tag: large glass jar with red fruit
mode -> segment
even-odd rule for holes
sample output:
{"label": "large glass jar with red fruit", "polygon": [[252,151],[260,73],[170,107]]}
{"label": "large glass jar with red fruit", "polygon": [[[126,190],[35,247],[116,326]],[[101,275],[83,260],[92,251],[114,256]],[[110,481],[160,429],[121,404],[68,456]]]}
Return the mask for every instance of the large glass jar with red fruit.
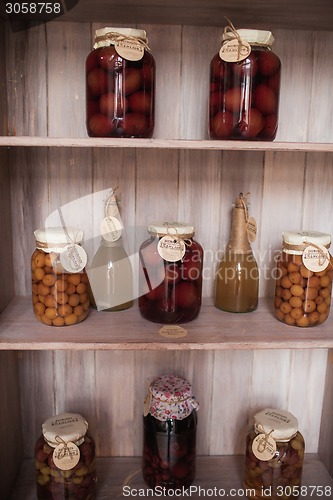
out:
{"label": "large glass jar with red fruit", "polygon": [[252,491],[255,499],[268,499],[273,500],[295,498],[299,496],[301,485],[303,463],[305,447],[304,439],[298,428],[298,420],[289,412],[268,408],[254,415],[254,423],[247,436],[246,443],[244,478],[244,486],[246,491]]}
{"label": "large glass jar with red fruit", "polygon": [[176,222],[160,222],[151,224],[148,228],[151,237],[140,246],[139,308],[143,317],[151,321],[161,323],[182,323],[191,321],[197,317],[201,307],[202,287],[203,250],[200,244],[193,239],[195,229],[193,225]]}
{"label": "large glass jar with red fruit", "polygon": [[81,244],[83,237],[83,231],[72,227],[54,227],[56,228],[38,229],[34,233],[36,240],[36,248],[32,255],[31,262],[32,284],[32,294],[33,308],[36,319],[47,326],[70,326],[81,322],[88,316],[90,304],[88,278],[85,268],[87,261],[87,255]]}
{"label": "large glass jar with red fruit", "polygon": [[37,490],[37,500],[63,500],[67,499],[94,500],[96,491],[96,474],[95,443],[92,437],[87,434],[88,423],[80,414],[68,413],[62,413],[48,419],[42,425],[42,435],[38,438],[35,449],[35,463]]}
{"label": "large glass jar with red fruit", "polygon": [[281,66],[279,57],[270,49],[274,39],[270,31],[241,29],[237,30],[228,26],[224,32],[220,51],[213,58],[210,65],[209,129],[209,135],[211,139],[228,139],[273,141],[277,133],[280,87],[280,76]]}
{"label": "large glass jar with red fruit", "polygon": [[93,51],[89,54],[86,60],[86,123],[88,135],[92,137],[128,137],[149,138],[153,135],[154,123],[155,69],[155,61],[149,50],[147,36],[144,30],[125,28],[106,27],[95,31],[95,42]]}
{"label": "large glass jar with red fruit", "polygon": [[143,477],[148,486],[154,488],[158,486],[170,490],[189,487],[195,478],[196,446],[197,411],[199,406],[192,394],[192,386],[186,379],[172,375],[164,375],[155,378],[151,383],[145,400],[144,417],[143,460],[142,468],[143,472]]}

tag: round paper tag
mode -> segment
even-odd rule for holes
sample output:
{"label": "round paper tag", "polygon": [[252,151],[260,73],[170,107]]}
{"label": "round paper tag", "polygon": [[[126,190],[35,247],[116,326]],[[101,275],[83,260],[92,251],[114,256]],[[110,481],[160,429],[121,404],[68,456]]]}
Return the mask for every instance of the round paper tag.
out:
{"label": "round paper tag", "polygon": [[171,262],[175,262],[179,261],[184,257],[186,249],[184,241],[181,239],[177,239],[171,236],[167,235],[162,237],[159,241],[157,249],[160,256],[166,261]]}
{"label": "round paper tag", "polygon": [[122,234],[123,227],[121,222],[120,222],[118,218],[114,217],[105,217],[102,222],[101,225],[101,232],[102,236],[106,241],[113,242],[119,240]]}
{"label": "round paper tag", "polygon": [[84,249],[80,245],[74,244],[68,244],[64,249],[60,255],[60,261],[64,269],[68,272],[73,273],[77,273],[83,270],[87,263],[87,255]]}
{"label": "round paper tag", "polygon": [[326,269],[329,264],[330,260],[330,255],[327,248],[320,244],[316,244],[316,246],[310,245],[305,249],[302,255],[303,265],[308,269],[313,272],[320,272]]}
{"label": "round paper tag", "polygon": [[132,61],[137,61],[142,59],[144,54],[144,47],[130,40],[124,40],[116,41],[114,45],[116,52],[123,58]]}
{"label": "round paper tag", "polygon": [[225,41],[221,47],[219,53],[221,59],[227,62],[238,62],[243,60],[247,58],[251,52],[251,47],[248,42],[242,40],[240,43],[237,38]]}
{"label": "round paper tag", "polygon": [[177,325],[166,325],[159,329],[159,331],[160,335],[167,338],[179,338],[184,337],[188,334],[187,330]]}
{"label": "round paper tag", "polygon": [[267,461],[271,459],[275,456],[276,450],[276,443],[274,439],[269,435],[263,434],[259,434],[253,441],[252,445],[252,449],[253,453],[259,460],[263,461]]}
{"label": "round paper tag", "polygon": [[80,457],[80,451],[77,445],[71,442],[66,443],[61,443],[54,449],[53,454],[53,459],[54,463],[58,469],[66,471],[74,468],[78,464]]}
{"label": "round paper tag", "polygon": [[256,238],[257,234],[257,228],[256,221],[253,217],[249,217],[247,223],[247,232],[248,238],[250,242],[254,242]]}

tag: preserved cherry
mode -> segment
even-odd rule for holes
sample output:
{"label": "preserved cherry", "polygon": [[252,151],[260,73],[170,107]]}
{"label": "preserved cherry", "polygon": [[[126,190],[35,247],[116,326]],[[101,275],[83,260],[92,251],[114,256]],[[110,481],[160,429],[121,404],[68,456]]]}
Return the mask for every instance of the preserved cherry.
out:
{"label": "preserved cherry", "polygon": [[244,479],[244,486],[247,491],[255,492],[254,498],[276,500],[281,497],[286,500],[290,498],[298,498],[300,490],[305,447],[304,438],[298,430],[298,421],[291,413],[267,408],[255,416],[255,424],[248,434],[246,440]]}
{"label": "preserved cherry", "polygon": [[147,228],[152,237],[142,244],[140,250],[140,269],[139,284],[140,288],[139,305],[140,311],[143,317],[151,321],[162,323],[177,323],[191,321],[197,317],[201,308],[202,284],[203,249],[199,243],[193,240],[194,226],[178,223],[156,223]]}
{"label": "preserved cherry", "polygon": [[168,375],[155,378],[149,389],[147,413],[144,417],[144,430],[143,461],[142,465],[143,477],[148,486],[153,488],[160,486],[170,490],[190,487],[195,477],[197,412],[198,406],[192,395],[191,385],[183,378]]}
{"label": "preserved cherry", "polygon": [[155,62],[153,57],[148,51],[146,33],[142,30],[138,30],[123,28],[105,28],[96,31],[94,50],[89,54],[86,60],[86,122],[88,135],[94,137],[144,137],[148,138],[152,136],[154,127],[155,71]]}
{"label": "preserved cherry", "polygon": [[[327,318],[330,311],[333,271],[328,251],[322,255],[321,251],[329,248],[331,240],[330,235],[325,233],[302,231],[298,232],[283,232],[283,246],[277,262],[275,296],[274,302],[276,318],[287,324],[302,327],[321,325]],[[318,258],[318,266],[310,263],[310,268],[306,257],[308,248],[312,249],[310,257]]]}
{"label": "preserved cherry", "polygon": [[[47,420],[43,425],[43,434],[38,438],[35,448],[35,468],[36,474],[37,496],[38,500],[94,500],[96,493],[96,473],[95,444],[93,438],[86,434],[87,424],[80,415],[63,413]],[[73,466],[68,465],[62,466],[57,460],[54,455],[56,448],[60,446],[63,450],[60,456],[67,456],[72,452]],[[59,435],[52,435],[47,431],[49,422],[55,423],[55,428],[60,429]],[[61,428],[62,424],[66,427],[71,426],[76,430],[71,434],[66,430],[62,433]],[[72,441],[77,448],[71,449],[65,448],[72,445],[67,441]],[[79,432],[77,433],[77,426],[79,426]]]}
{"label": "preserved cherry", "polygon": [[[280,71],[281,65],[278,56],[272,52],[270,46],[274,40],[270,32],[247,30],[238,30],[231,33],[224,34],[221,51],[213,57],[210,66],[209,128],[209,135],[211,139],[228,139],[265,140],[270,141],[274,139],[277,133],[280,83]],[[239,42],[241,49],[243,41],[249,43],[250,52],[244,59],[235,61],[229,60],[222,60],[223,44],[228,43],[233,38]],[[236,44],[236,53],[239,48]],[[229,48],[227,54],[229,57]],[[240,57],[236,55],[236,59]]]}

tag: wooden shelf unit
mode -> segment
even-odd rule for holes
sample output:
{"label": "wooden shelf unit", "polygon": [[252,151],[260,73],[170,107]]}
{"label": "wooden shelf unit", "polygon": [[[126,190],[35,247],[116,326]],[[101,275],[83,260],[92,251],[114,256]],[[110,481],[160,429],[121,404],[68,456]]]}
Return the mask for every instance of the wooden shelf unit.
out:
{"label": "wooden shelf unit", "polygon": [[[142,405],[148,378],[171,370],[190,379],[200,405],[198,437],[198,473],[195,485],[203,487],[241,488],[242,455],[249,417],[267,405],[290,410],[297,416],[306,442],[307,454],[303,485],[332,486],[333,466],[333,362],[333,333],[332,316],[321,327],[304,330],[281,324],[274,317],[271,309],[274,280],[271,273],[283,230],[296,228],[321,230],[332,234],[333,136],[331,87],[333,69],[329,62],[333,48],[332,1],[288,0],[237,2],[230,0],[145,1],[81,0],[68,14],[51,22],[15,31],[0,9],[0,225],[3,237],[0,247],[1,286],[0,291],[0,442],[1,500],[29,500],[34,498],[33,449],[44,419],[65,410],[80,412],[87,418],[96,441],[99,470],[99,500],[118,496],[123,481],[139,469],[142,441]],[[86,230],[99,225],[101,215],[88,197],[96,192],[118,185],[124,226],[144,229],[154,218],[194,220],[197,238],[205,248],[204,306],[198,320],[186,325],[187,337],[167,340],[159,335],[159,325],[143,321],[136,307],[114,314],[92,312],[83,324],[62,329],[45,328],[34,320],[30,306],[30,256],[34,247],[33,233],[53,212],[87,196],[87,211],[73,207],[72,220]],[[227,15],[237,27],[272,29],[275,39],[274,49],[281,59],[283,69],[278,137],[273,143],[207,140],[208,69],[210,60],[217,51]],[[156,123],[153,139],[88,139],[85,127],[84,61],[92,46],[92,34],[98,27],[120,24],[145,28],[157,66]],[[261,268],[260,305],[257,311],[248,315],[232,315],[218,311],[212,306],[213,269],[229,235],[231,205],[239,191],[251,192],[251,214],[258,220],[258,238],[253,245]],[[132,478],[133,487],[144,487],[139,472]],[[131,249],[137,252],[138,238]]]}

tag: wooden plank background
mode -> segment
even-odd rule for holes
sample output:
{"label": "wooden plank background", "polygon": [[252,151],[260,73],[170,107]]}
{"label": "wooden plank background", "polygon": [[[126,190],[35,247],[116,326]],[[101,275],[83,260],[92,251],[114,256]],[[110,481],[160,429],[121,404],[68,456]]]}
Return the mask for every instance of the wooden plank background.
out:
{"label": "wooden plank background", "polygon": [[[15,294],[30,295],[29,259],[33,249],[33,232],[57,208],[76,199],[104,189],[119,186],[122,215],[134,253],[142,240],[146,238],[146,227],[153,219],[192,220],[196,226],[196,236],[206,250],[204,296],[212,296],[214,271],[219,253],[224,248],[229,235],[231,205],[240,191],[250,192],[250,211],[258,223],[258,236],[253,246],[261,271],[260,295],[273,295],[272,258],[280,247],[281,231],[288,229],[316,229],[333,233],[332,210],[332,154],[315,153],[130,149],[18,148],[11,152],[11,181]],[[256,411],[267,405],[290,409],[297,415],[307,443],[307,451],[316,453],[318,446],[327,362],[327,350],[299,351],[205,352],[22,352],[19,361],[24,448],[25,456],[32,456],[34,443],[43,420],[51,414],[66,410],[81,411],[89,421],[101,456],[137,455],[141,453],[142,402],[145,395],[146,379],[165,372],[175,372],[190,378],[200,404],[198,453],[203,454],[223,454],[242,453],[248,418]],[[9,132],[13,135],[85,137],[84,60],[91,47],[93,32],[100,24],[50,23],[23,32],[7,33],[8,51],[7,75],[9,108]],[[203,139],[207,137],[208,70],[210,60],[218,50],[221,29],[146,25],[150,45],[157,63],[157,96],[155,137],[170,139]],[[279,130],[277,140],[296,141],[333,142],[330,83],[332,79],[332,70],[327,63],[328,48],[332,48],[332,33],[280,31],[275,32],[276,48],[283,65]],[[99,219],[99,208],[87,199],[86,213],[70,213],[71,222],[89,232]],[[49,335],[62,335],[57,329]]]}

